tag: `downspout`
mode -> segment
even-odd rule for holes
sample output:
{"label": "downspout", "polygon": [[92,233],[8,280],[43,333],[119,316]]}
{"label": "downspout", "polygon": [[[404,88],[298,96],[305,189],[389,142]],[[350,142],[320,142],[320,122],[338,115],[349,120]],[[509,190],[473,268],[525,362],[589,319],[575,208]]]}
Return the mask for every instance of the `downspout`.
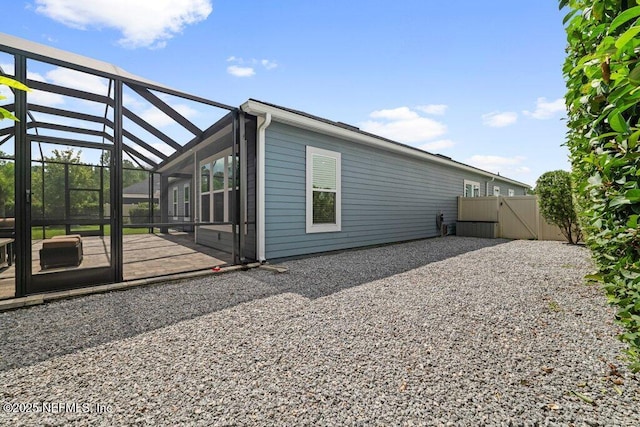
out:
{"label": "downspout", "polygon": [[264,117],[263,123],[258,127],[257,150],[257,214],[256,220],[257,232],[257,255],[258,261],[263,262],[266,260],[265,251],[265,243],[266,239],[265,226],[265,179],[266,175],[265,170],[265,142],[266,129],[271,123],[272,115],[267,112]]}

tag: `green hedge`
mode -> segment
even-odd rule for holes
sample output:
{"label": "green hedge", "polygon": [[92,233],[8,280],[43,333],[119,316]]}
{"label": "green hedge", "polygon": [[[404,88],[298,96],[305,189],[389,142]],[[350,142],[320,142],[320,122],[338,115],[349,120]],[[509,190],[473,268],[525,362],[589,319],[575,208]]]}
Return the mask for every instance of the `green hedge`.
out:
{"label": "green hedge", "polygon": [[129,212],[129,216],[131,224],[143,224],[155,222],[160,222],[159,207],[156,203],[153,206],[154,218],[153,222],[150,213],[149,206],[149,202],[143,202],[135,205],[131,208]]}
{"label": "green hedge", "polygon": [[581,221],[598,269],[598,273],[588,277],[602,282],[611,303],[618,305],[617,320],[625,329],[620,337],[628,346],[630,369],[640,371],[640,243],[638,221],[640,213],[640,146],[638,142],[640,135],[640,66],[636,51],[640,45],[640,6],[633,0],[560,0],[560,7],[568,10],[565,20],[568,44],[566,61],[563,69],[567,86],[568,130],[567,145],[570,151]]}

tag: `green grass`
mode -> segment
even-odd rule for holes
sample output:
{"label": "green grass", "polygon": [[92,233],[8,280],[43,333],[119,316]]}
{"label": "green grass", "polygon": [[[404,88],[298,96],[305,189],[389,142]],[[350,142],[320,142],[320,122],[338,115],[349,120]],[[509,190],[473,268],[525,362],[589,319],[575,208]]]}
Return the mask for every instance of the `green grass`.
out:
{"label": "green grass", "polygon": [[548,303],[548,307],[550,311],[554,312],[558,312],[562,311],[562,310],[560,306],[556,301],[553,300]]}
{"label": "green grass", "polygon": [[[132,235],[143,234],[147,234],[149,233],[148,228],[123,228],[122,230],[124,235]],[[105,234],[106,232],[106,226],[105,228]]]}

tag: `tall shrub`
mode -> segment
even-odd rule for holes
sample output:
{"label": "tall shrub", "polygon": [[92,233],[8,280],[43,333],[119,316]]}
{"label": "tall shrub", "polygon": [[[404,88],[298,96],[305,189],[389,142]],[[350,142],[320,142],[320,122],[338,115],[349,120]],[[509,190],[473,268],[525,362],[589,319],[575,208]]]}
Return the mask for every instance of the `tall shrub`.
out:
{"label": "tall shrub", "polygon": [[538,196],[540,211],[542,215],[548,223],[557,225],[568,242],[572,244],[578,243],[582,238],[581,230],[578,224],[577,216],[573,201],[572,193],[571,176],[569,172],[562,170],[557,170],[544,173],[537,181],[535,191]]}
{"label": "tall shrub", "polygon": [[559,0],[560,8],[569,8],[565,19],[568,44],[564,72],[567,88],[566,98],[569,130],[566,143],[570,151],[577,197],[588,245],[591,249],[599,272],[591,278],[602,281],[611,303],[618,305],[617,320],[626,329],[620,338],[627,343],[631,370],[640,371],[640,242],[638,222],[640,211],[640,146],[638,142],[640,135],[640,67],[637,51],[640,46],[640,8],[635,0]]}
{"label": "tall shrub", "polygon": [[154,214],[152,218],[149,202],[142,202],[137,204],[136,204],[130,209],[129,214],[130,220],[132,224],[143,224],[155,222],[159,222],[159,208],[157,204],[153,204],[153,208]]}

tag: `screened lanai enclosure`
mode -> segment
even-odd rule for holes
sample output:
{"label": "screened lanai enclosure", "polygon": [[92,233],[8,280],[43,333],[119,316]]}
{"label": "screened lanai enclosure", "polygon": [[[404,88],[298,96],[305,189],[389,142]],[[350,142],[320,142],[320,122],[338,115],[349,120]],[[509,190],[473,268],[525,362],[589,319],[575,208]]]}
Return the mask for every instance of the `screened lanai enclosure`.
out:
{"label": "screened lanai enclosure", "polygon": [[11,90],[3,84],[1,106],[15,115],[19,121],[5,119],[0,122],[0,298],[10,298],[43,292],[207,269],[222,265],[243,263],[255,259],[255,118],[244,114],[236,108],[178,91],[129,74],[115,66],[6,35],[0,34],[0,73],[25,83],[31,91]]}

